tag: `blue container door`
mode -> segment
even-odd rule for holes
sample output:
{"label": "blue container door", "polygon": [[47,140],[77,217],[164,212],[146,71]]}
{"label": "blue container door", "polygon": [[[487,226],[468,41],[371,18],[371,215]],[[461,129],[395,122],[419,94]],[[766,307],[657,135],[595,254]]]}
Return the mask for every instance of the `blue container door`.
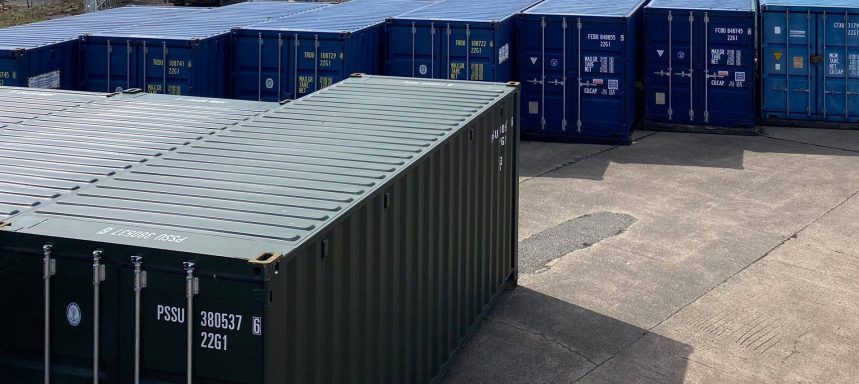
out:
{"label": "blue container door", "polygon": [[439,26],[434,23],[421,24],[407,21],[399,21],[388,25],[388,54],[387,75],[426,78],[444,78],[447,71],[442,72],[440,66],[441,61],[440,43],[442,36]]}
{"label": "blue container door", "polygon": [[821,43],[823,66],[820,72],[822,88],[818,93],[818,101],[820,113],[825,120],[854,122],[859,121],[859,14],[841,13],[824,13],[818,18],[820,27],[818,39]]}
{"label": "blue container door", "polygon": [[745,126],[754,126],[756,110],[755,85],[755,46],[754,17],[753,13],[725,12],[697,12],[695,19],[702,27],[703,49],[701,53],[703,60],[702,68],[696,68],[695,84],[703,84],[703,97],[697,97],[693,123],[732,127]]}
{"label": "blue container door", "polygon": [[241,31],[235,40],[234,73],[234,96],[239,99],[269,101],[278,101],[293,99],[293,89],[289,84],[289,80],[292,76],[294,66],[290,66],[296,56],[297,50],[297,36],[279,33],[275,35],[249,31]]}
{"label": "blue container door", "polygon": [[660,12],[653,11],[648,14],[646,22],[648,41],[646,55],[647,59],[645,75],[649,78],[646,97],[647,117],[650,121],[667,123],[688,124],[694,123],[693,75],[694,71],[694,17],[691,12],[676,12],[659,10]]}
{"label": "blue container door", "polygon": [[572,16],[567,17],[528,15],[523,18],[519,26],[520,35],[519,76],[522,83],[522,121],[523,131],[540,136],[563,138],[586,138],[624,141],[628,140],[635,109],[633,75],[635,55],[629,53],[635,44],[627,44],[631,20],[620,20],[613,18],[588,17],[584,18]]}
{"label": "blue container door", "polygon": [[[486,81],[504,82],[512,80],[511,40],[512,36],[509,32],[509,23],[446,23],[441,26],[445,39],[442,44],[441,55],[437,58],[442,62],[439,66],[444,68],[447,73],[447,78],[457,80]],[[434,77],[442,78],[444,74]]]}
{"label": "blue container door", "polygon": [[627,62],[634,59],[627,55],[628,47],[625,23],[608,18],[584,18],[577,21],[574,27],[576,32],[574,45],[578,72],[573,75],[581,78],[576,94],[576,115],[574,128],[578,134],[588,137],[619,139],[623,141],[628,141],[632,121],[628,121],[629,110],[634,108],[634,89],[631,83],[635,66]]}
{"label": "blue container door", "polygon": [[150,93],[211,97],[224,97],[226,80],[225,67],[226,58],[222,50],[221,39],[216,38],[195,42],[190,44],[186,41],[162,42],[146,42],[143,48],[144,63],[141,77],[145,83],[143,89]]}
{"label": "blue container door", "polygon": [[102,42],[86,41],[82,48],[82,54],[84,58],[80,89],[95,92],[113,92],[120,88],[129,89],[139,87],[139,80],[137,76],[137,66],[140,61],[141,48],[139,44],[135,45],[130,41],[117,41],[107,40]]}
{"label": "blue container door", "polygon": [[0,86],[20,86],[19,78],[20,64],[15,51],[11,50],[0,50]]}
{"label": "blue container door", "polygon": [[816,71],[809,62],[815,52],[816,21],[814,15],[807,12],[775,12],[767,11],[762,14],[763,33],[762,56],[763,68],[762,73],[763,117],[770,118],[812,119],[815,112],[817,95],[815,91]]}
{"label": "blue container door", "polygon": [[345,47],[344,39],[338,34],[334,35],[330,34],[321,37],[317,34],[302,34],[300,39],[297,59],[293,62],[297,69],[297,76],[292,80],[296,90],[296,99],[331,85],[340,80],[344,77],[344,69]]}
{"label": "blue container door", "polygon": [[576,86],[576,63],[571,61],[572,47],[572,36],[569,22],[565,19],[530,16],[523,16],[519,29],[519,78],[522,85],[522,108],[521,123],[523,131],[535,134],[556,135],[563,135],[566,130],[568,114],[575,112],[567,109],[567,100],[574,98]]}

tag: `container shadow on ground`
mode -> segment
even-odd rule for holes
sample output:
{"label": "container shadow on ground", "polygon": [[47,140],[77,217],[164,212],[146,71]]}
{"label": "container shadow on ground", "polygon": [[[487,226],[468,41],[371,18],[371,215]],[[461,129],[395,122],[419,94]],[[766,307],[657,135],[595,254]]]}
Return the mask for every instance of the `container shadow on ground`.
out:
{"label": "container shadow on ground", "polygon": [[601,382],[634,383],[644,382],[651,383],[675,384],[684,382],[689,357],[693,350],[689,345],[655,334],[641,328],[569,303],[524,287],[518,287],[514,291],[505,293],[477,332],[458,357],[444,380],[444,384],[475,383],[569,383],[586,378],[597,367],[608,362],[619,353],[635,362],[635,369],[622,372],[613,372],[611,378],[601,378]]}
{"label": "container shadow on ground", "polygon": [[[746,136],[661,132],[639,131],[635,133],[632,146],[619,146],[584,144],[550,143],[523,141],[520,153],[520,181],[539,176],[601,180],[611,163],[734,169],[742,170],[746,153],[781,153],[803,155],[836,156],[859,156],[859,130],[836,130],[766,127],[761,136]],[[598,156],[609,151],[613,152],[611,156]],[[563,172],[553,172],[563,168]],[[576,167],[567,167],[575,163]]]}

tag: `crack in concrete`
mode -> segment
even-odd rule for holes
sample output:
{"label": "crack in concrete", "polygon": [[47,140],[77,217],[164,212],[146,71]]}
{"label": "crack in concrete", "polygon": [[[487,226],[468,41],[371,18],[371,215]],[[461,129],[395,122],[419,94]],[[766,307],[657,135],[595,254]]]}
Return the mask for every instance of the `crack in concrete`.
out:
{"label": "crack in concrete", "polygon": [[595,366],[599,365],[586,355],[581,352],[574,349],[558,340],[552,338],[540,332],[529,329],[510,322],[508,322],[491,316],[486,318],[489,320],[494,321],[520,331],[521,331],[538,336],[545,340],[557,345],[570,352],[584,359],[589,363]]}
{"label": "crack in concrete", "polygon": [[738,271],[729,276],[721,282],[681,307],[652,327],[648,328],[644,334],[621,348],[613,355],[578,378],[571,383],[576,383],[587,377],[602,366],[611,361],[621,353],[653,332],[653,330],[671,319],[679,313],[702,298],[725,284],[733,278],[759,262],[768,256],[791,240],[796,238],[803,232],[842,206],[855,197],[859,196],[859,189],[845,199],[789,236],[767,251],[762,255]]}
{"label": "crack in concrete", "polygon": [[[585,160],[587,160],[597,156],[611,151],[619,148],[628,147],[626,146],[616,145],[611,147],[594,153],[575,160],[570,161],[559,165],[553,168],[528,178],[520,181],[519,184],[522,184],[529,181],[546,175],[557,171]],[[632,141],[636,142],[647,138],[659,133],[660,132],[652,132]]]}
{"label": "crack in concrete", "polygon": [[777,137],[771,136],[765,133],[761,133],[760,136],[769,139],[787,142],[798,144],[807,145],[821,148],[844,151],[845,152],[855,153],[859,154],[859,150],[855,150],[846,148],[837,147],[826,145],[806,142],[798,140]]}

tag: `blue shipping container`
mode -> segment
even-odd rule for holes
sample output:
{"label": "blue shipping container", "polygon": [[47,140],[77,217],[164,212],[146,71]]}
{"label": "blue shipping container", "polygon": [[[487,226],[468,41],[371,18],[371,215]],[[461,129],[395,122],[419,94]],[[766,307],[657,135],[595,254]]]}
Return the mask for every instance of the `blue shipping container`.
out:
{"label": "blue shipping container", "polygon": [[108,30],[120,27],[167,19],[178,16],[203,11],[199,9],[168,7],[130,6],[125,7],[0,29],[0,85],[71,90],[77,88],[78,62],[78,39],[82,34]]}
{"label": "blue shipping container", "polygon": [[516,74],[514,69],[516,36],[516,15],[540,1],[534,0],[443,0],[432,5],[393,18],[388,21],[386,74],[396,76],[503,82],[514,80]]}
{"label": "blue shipping container", "polygon": [[756,113],[756,13],[752,0],[724,0],[705,2],[694,0],[654,0],[646,7],[645,16],[646,31],[645,56],[645,92],[646,96],[645,119],[650,123],[717,126],[731,128],[754,128]]}
{"label": "blue shipping container", "polygon": [[762,103],[762,117],[767,118],[826,121],[831,122],[859,122],[859,0],[761,0]]}
{"label": "blue shipping container", "polygon": [[159,23],[92,34],[81,38],[82,64],[81,89],[91,91],[112,91],[118,88],[139,88],[151,93],[213,97],[225,97],[229,95],[228,89],[231,60],[231,29],[241,27],[322,7],[327,4],[278,2],[249,2],[212,9],[184,17],[173,18]]}
{"label": "blue shipping container", "polygon": [[540,139],[579,139],[628,142],[637,113],[636,91],[635,87],[638,51],[637,38],[642,19],[641,10],[646,0],[616,0],[608,4],[601,0],[570,1],[566,0],[547,0],[525,12],[520,18],[519,33],[518,78],[522,83],[522,114],[521,121],[523,136]]}
{"label": "blue shipping container", "polygon": [[431,4],[428,0],[353,0],[348,2],[254,25],[234,30],[235,62],[233,69],[235,97],[250,100],[278,101],[298,98],[340,81],[357,72],[379,74],[382,70],[385,19]]}

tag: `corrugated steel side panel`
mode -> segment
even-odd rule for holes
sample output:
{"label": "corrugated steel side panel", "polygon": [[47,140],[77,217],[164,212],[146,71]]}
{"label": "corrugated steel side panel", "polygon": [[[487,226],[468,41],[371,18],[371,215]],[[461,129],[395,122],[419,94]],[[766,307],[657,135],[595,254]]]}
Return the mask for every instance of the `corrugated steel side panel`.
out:
{"label": "corrugated steel side panel", "polygon": [[139,88],[151,93],[213,97],[226,97],[230,95],[232,54],[231,29],[327,6],[326,4],[274,2],[242,3],[210,10],[185,17],[174,18],[160,24],[120,29],[84,37],[81,42],[82,60],[81,89],[92,91],[113,91],[117,88]]}
{"label": "corrugated steel side panel", "polygon": [[424,0],[354,0],[349,2],[319,9],[235,30],[233,36],[235,49],[234,60],[234,97],[242,99],[275,101],[295,99],[340,81],[354,73],[378,74],[382,72],[385,39],[384,34],[384,22],[386,18],[425,6],[432,2]]}
{"label": "corrugated steel side panel", "polygon": [[762,104],[762,118],[769,118],[838,122],[859,122],[859,6],[843,1],[804,2],[800,1],[763,2],[761,6]]}
{"label": "corrugated steel side panel", "polygon": [[[516,156],[518,133],[510,119],[515,120],[518,98],[509,96],[483,113],[383,188],[351,210],[350,214],[326,229],[285,260],[285,279],[273,281],[275,292],[286,292],[272,308],[284,333],[271,344],[290,383],[438,382],[457,351],[510,280],[515,280],[517,187]],[[416,96],[418,92],[396,92],[406,98]],[[332,96],[330,102],[349,102]],[[445,98],[454,101],[458,95],[452,94]]]}
{"label": "corrugated steel side panel", "polygon": [[[643,20],[641,0],[616,1],[612,8],[585,7],[580,3],[548,0],[520,16],[519,37],[519,78],[522,83],[523,135],[538,139],[563,140],[594,140],[626,143],[630,141],[630,135],[638,113],[636,82],[637,78],[640,36],[638,32]],[[562,13],[566,10],[616,14],[613,16],[591,16],[586,13]]]}
{"label": "corrugated steel side panel", "polygon": [[514,15],[539,2],[534,0],[518,0],[492,1],[484,0],[450,1],[445,0],[388,20],[387,35],[388,50],[386,64],[386,75],[427,78],[503,82],[515,80],[515,69],[517,24]]}
{"label": "corrugated steel side panel", "polygon": [[[14,218],[0,235],[0,267],[16,268],[19,286],[35,285],[25,300],[2,295],[3,301],[24,306],[36,336],[44,323],[37,306],[42,298],[41,245],[51,242],[59,297],[51,302],[51,330],[57,365],[72,357],[91,364],[92,332],[67,333],[65,309],[73,301],[84,315],[94,311],[92,284],[86,284],[84,267],[95,249],[102,249],[109,296],[101,308],[106,379],[130,382],[134,338],[128,326],[118,331],[117,324],[133,324],[136,318],[144,319],[141,347],[141,379],[181,382],[189,371],[196,381],[210,380],[224,383],[393,382],[438,380],[451,358],[515,274],[517,189],[518,91],[503,85],[432,82],[366,76],[346,81],[140,166],[25,215]],[[143,266],[150,274],[140,314],[135,315],[129,255],[144,256]],[[199,278],[199,290],[190,296],[195,305],[180,322],[168,320],[158,306],[185,310],[187,274]],[[243,316],[245,323],[239,328],[206,323],[209,313]],[[38,361],[40,337],[34,336],[30,350]],[[193,365],[184,364],[189,335]],[[93,330],[93,322],[84,316],[82,330]],[[181,269],[185,261],[196,263],[192,272]]]}
{"label": "corrugated steel side panel", "polygon": [[77,41],[80,35],[159,20],[200,12],[202,10],[177,7],[163,7],[131,6],[87,14],[56,19],[2,29],[0,29],[0,85],[19,86],[26,86],[34,88],[73,89],[77,88],[79,54]]}
{"label": "corrugated steel side panel", "polygon": [[[713,4],[707,9],[673,7],[675,1],[658,1],[646,6],[645,93],[645,119],[649,122],[667,124],[717,126],[731,128],[754,128],[756,117],[756,12],[749,3],[744,10],[732,10],[738,4],[727,4],[730,10],[712,9]],[[685,0],[678,5],[686,5]]]}

